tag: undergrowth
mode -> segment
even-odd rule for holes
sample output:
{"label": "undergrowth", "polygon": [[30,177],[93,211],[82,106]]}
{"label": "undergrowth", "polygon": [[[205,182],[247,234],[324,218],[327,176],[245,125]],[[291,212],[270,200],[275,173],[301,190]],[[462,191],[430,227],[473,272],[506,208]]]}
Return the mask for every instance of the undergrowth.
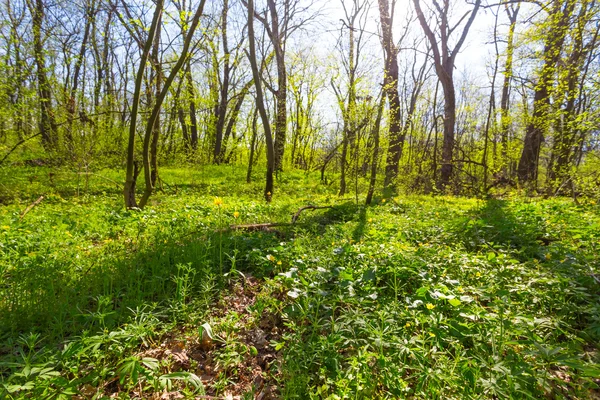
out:
{"label": "undergrowth", "polygon": [[[598,395],[600,324],[600,208],[591,200],[578,205],[567,199],[542,200],[521,198],[491,200],[414,196],[377,199],[369,208],[335,196],[335,188],[319,183],[317,175],[294,172],[281,175],[272,205],[260,202],[261,183],[243,184],[244,170],[228,167],[206,167],[201,170],[175,169],[162,171],[163,186],[145,210],[123,210],[118,172],[109,170],[83,176],[40,168],[0,169],[0,380],[0,398],[192,398],[203,395],[273,398],[408,398],[412,399],[591,398]],[[302,212],[297,224],[256,231],[226,229],[229,225],[289,221],[292,213],[306,204],[333,205],[328,209]],[[44,199],[21,218],[23,210],[42,194]]]}

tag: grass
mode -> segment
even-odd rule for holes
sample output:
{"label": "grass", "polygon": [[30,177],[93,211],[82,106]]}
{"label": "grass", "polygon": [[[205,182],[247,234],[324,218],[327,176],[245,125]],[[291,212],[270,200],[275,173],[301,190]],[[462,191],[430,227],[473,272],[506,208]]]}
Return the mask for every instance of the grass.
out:
{"label": "grass", "polygon": [[[162,170],[164,185],[145,210],[123,210],[120,189],[114,182],[123,178],[120,171],[107,170],[88,175],[38,168],[14,167],[0,171],[0,398],[156,398],[236,395],[245,398],[406,398],[410,399],[597,398],[599,394],[600,288],[600,209],[592,200],[578,206],[565,199],[544,200],[516,198],[497,200],[415,196],[380,198],[369,208],[335,196],[335,187],[320,184],[317,175],[291,171],[280,177],[272,205],[261,202],[262,180],[257,174],[254,184],[245,184],[242,168],[222,167]],[[303,212],[296,225],[269,231],[224,230],[230,223],[289,222],[291,214],[306,204],[333,205],[330,209]],[[21,219],[20,213],[42,194],[46,198]]]}

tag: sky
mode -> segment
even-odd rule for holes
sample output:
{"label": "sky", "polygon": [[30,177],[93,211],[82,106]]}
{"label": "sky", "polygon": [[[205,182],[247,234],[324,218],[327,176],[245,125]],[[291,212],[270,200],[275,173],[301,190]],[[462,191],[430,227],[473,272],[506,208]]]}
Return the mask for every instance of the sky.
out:
{"label": "sky", "polygon": [[[479,86],[483,88],[489,88],[490,84],[489,76],[491,63],[495,56],[495,49],[492,42],[495,17],[491,9],[480,9],[456,60],[456,77],[460,77],[463,73],[467,73],[470,81],[474,81]],[[299,43],[315,43],[316,50],[324,55],[335,52],[335,45],[340,33],[341,21],[345,16],[341,2],[345,1],[347,9],[352,6],[352,0],[316,0],[314,6],[321,9],[322,15],[315,27],[308,33],[299,38]],[[372,0],[365,28],[369,40],[367,52],[374,54],[372,73],[378,74],[380,80],[383,73],[381,45],[377,36],[380,22],[377,1]],[[412,0],[397,0],[394,22],[394,40],[398,40],[409,15],[414,15]],[[330,112],[336,112],[337,105],[332,89],[320,100],[324,110],[330,117],[326,119],[336,120]],[[473,9],[463,0],[453,0],[455,9],[453,21],[457,20],[457,16],[461,16],[468,10]],[[409,25],[410,36],[418,37],[424,37],[423,29],[415,18]],[[503,35],[507,29],[504,11],[499,17],[499,34]],[[421,0],[424,12],[428,0]],[[460,32],[456,32],[455,36],[459,36]]]}

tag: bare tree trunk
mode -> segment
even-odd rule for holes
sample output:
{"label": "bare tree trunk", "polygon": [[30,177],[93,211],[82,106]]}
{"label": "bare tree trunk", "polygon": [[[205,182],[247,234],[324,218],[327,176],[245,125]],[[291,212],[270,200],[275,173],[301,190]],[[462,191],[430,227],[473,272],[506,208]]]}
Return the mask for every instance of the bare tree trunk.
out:
{"label": "bare tree trunk", "polygon": [[252,175],[252,171],[257,138],[257,126],[258,112],[257,108],[254,108],[252,122],[252,136],[250,146],[250,153],[248,163],[247,173],[246,180],[247,183],[251,183]]}
{"label": "bare tree trunk", "polygon": [[223,79],[221,85],[218,105],[215,108],[216,114],[215,148],[214,146],[213,162],[218,165],[223,161],[223,157],[225,153],[223,147],[223,140],[228,101],[228,97],[230,76],[230,57],[228,45],[227,30],[228,0],[224,0],[221,16],[221,24],[222,42],[224,54]]}
{"label": "bare tree trunk", "polygon": [[278,86],[275,93],[276,105],[275,137],[274,146],[275,158],[274,165],[275,171],[282,171],[283,167],[283,160],[286,140],[287,120],[287,72],[285,62],[285,58],[284,47],[282,41],[282,33],[279,24],[279,20],[275,0],[267,0],[267,4],[271,15],[271,29],[270,38],[274,48],[276,61]]}
{"label": "bare tree trunk", "polygon": [[150,170],[155,166],[151,165],[152,159],[156,154],[152,155],[151,151],[157,151],[151,149],[152,138],[156,135],[155,130],[155,125],[158,119],[162,105],[170,87],[182,67],[187,60],[188,52],[194,33],[200,21],[206,0],[201,0],[191,22],[189,31],[184,41],[182,50],[176,63],[171,70],[159,94],[156,99],[149,119],[147,123],[143,146],[143,164],[145,180],[145,189],[139,204],[140,208],[143,208],[154,191],[153,177],[158,173]]}
{"label": "bare tree trunk", "polygon": [[248,10],[248,22],[249,58],[251,66],[256,93],[256,106],[260,114],[265,134],[265,138],[267,153],[266,181],[264,195],[266,201],[270,203],[273,193],[273,176],[275,164],[275,156],[273,139],[271,131],[269,119],[266,111],[256,55],[254,25],[254,4],[253,0],[248,0],[247,6]]}
{"label": "bare tree trunk", "polygon": [[137,168],[134,162],[135,140],[138,112],[142,83],[147,60],[156,34],[156,31],[159,27],[159,20],[163,10],[163,0],[158,0],[156,6],[146,42],[144,45],[136,77],[130,121],[128,146],[127,151],[127,156],[126,179],[124,189],[124,199],[126,208],[137,208],[137,204],[135,190],[136,192],[136,186]]}
{"label": "bare tree trunk", "polygon": [[500,110],[501,118],[500,126],[501,134],[501,169],[504,175],[508,174],[509,161],[508,158],[508,140],[511,123],[509,104],[510,99],[509,94],[512,77],[514,46],[514,35],[517,18],[520,8],[520,3],[517,3],[516,7],[510,7],[506,3],[506,13],[509,19],[510,25],[507,39],[506,58],[504,65],[504,78],[501,96]]}
{"label": "bare tree trunk", "polygon": [[453,170],[453,156],[455,137],[456,107],[456,98],[453,77],[453,73],[456,56],[464,43],[466,37],[481,4],[481,0],[475,0],[473,8],[458,40],[453,49],[449,48],[450,35],[460,24],[467,14],[454,26],[451,26],[449,19],[450,5],[450,0],[443,0],[442,5],[436,4],[437,14],[435,18],[439,35],[439,42],[434,31],[429,25],[420,5],[420,0],[413,0],[419,21],[432,49],[436,73],[442,86],[444,94],[444,130],[442,150],[442,164],[440,178],[437,184],[439,190],[443,191],[449,185]]}
{"label": "bare tree trunk", "polygon": [[[161,130],[161,126],[160,113],[158,113],[155,120],[154,124],[153,124],[150,148],[151,179],[152,187],[155,187],[158,177],[158,162],[157,158],[158,142]],[[161,29],[157,29],[156,36],[154,40],[151,58],[153,60],[153,64],[155,91],[155,98],[159,99],[162,89],[162,83],[163,75],[162,66],[160,62],[159,55],[161,35]],[[161,26],[162,18],[159,16],[159,26]]]}
{"label": "bare tree trunk", "polygon": [[371,172],[370,177],[369,188],[367,194],[365,204],[370,205],[371,204],[376,184],[377,174],[377,170],[379,162],[380,131],[380,127],[385,101],[385,96],[382,92],[381,96],[377,111],[377,115],[373,130],[373,156],[371,164]]}

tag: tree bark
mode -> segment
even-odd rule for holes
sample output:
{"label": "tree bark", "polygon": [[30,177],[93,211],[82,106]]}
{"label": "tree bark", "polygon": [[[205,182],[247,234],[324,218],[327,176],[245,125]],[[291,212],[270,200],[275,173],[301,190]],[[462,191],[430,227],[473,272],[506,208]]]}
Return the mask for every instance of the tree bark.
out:
{"label": "tree bark", "polygon": [[[389,146],[386,163],[384,187],[390,186],[395,187],[395,180],[398,174],[399,162],[402,155],[402,151],[405,137],[401,128],[400,114],[401,110],[401,105],[398,90],[398,84],[399,70],[397,58],[397,50],[394,43],[392,30],[393,20],[390,15],[389,4],[388,0],[378,0],[382,34],[382,40],[385,57],[384,80],[384,88],[389,104]],[[391,13],[393,15],[393,7]]]}
{"label": "tree bark", "polygon": [[517,170],[518,179],[522,183],[532,183],[537,180],[538,168],[541,146],[549,126],[550,100],[552,89],[554,85],[556,65],[560,58],[562,48],[569,26],[569,20],[575,5],[575,0],[554,0],[553,10],[549,17],[549,27],[543,53],[544,63],[540,72],[534,95],[533,112],[530,120],[527,125],[523,148]]}
{"label": "tree bark", "polygon": [[248,57],[250,61],[256,93],[256,106],[260,114],[265,133],[265,137],[267,157],[266,180],[265,184],[264,197],[267,202],[271,201],[273,193],[273,175],[275,167],[275,154],[273,138],[269,121],[265,106],[258,65],[257,61],[255,45],[254,21],[254,4],[253,0],[248,0],[247,4],[248,14],[248,29],[249,51]]}
{"label": "tree bark", "polygon": [[456,107],[456,97],[453,79],[453,73],[456,56],[464,43],[466,37],[481,4],[481,0],[475,0],[472,10],[459,38],[453,49],[449,49],[449,39],[451,34],[460,25],[460,21],[453,27],[449,23],[450,0],[444,0],[442,6],[435,2],[438,14],[436,20],[439,26],[439,42],[433,30],[429,25],[420,5],[420,0],[413,0],[418,19],[432,49],[435,69],[444,93],[444,129],[442,151],[442,164],[440,178],[437,184],[438,190],[444,191],[450,182],[453,171],[453,157],[455,137]]}
{"label": "tree bark", "polygon": [[36,73],[38,88],[40,115],[39,130],[41,134],[43,147],[48,151],[55,149],[58,143],[57,125],[55,119],[52,102],[51,89],[46,73],[45,53],[43,48],[42,27],[45,16],[45,8],[43,0],[27,0],[27,4],[29,8],[32,18],[33,48],[34,58],[36,66]]}

